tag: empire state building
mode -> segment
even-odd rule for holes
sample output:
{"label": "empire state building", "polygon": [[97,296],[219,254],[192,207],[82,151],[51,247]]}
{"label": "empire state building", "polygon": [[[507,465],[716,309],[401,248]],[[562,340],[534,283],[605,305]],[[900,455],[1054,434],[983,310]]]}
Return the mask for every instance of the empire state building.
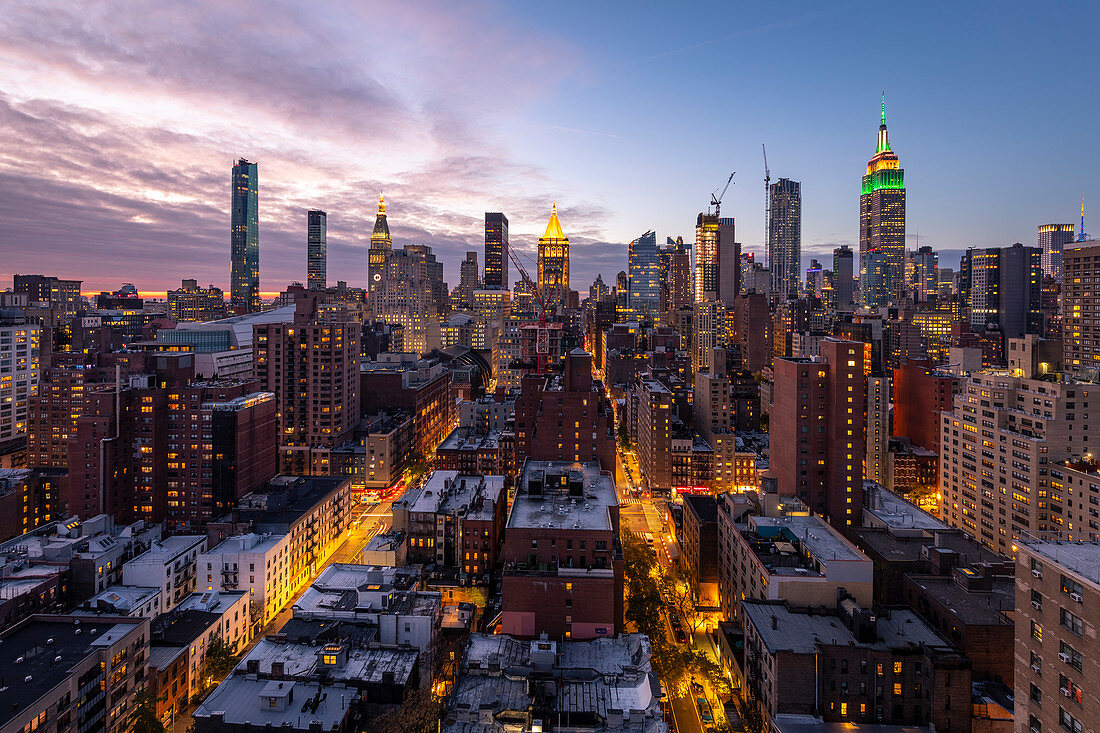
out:
{"label": "empire state building", "polygon": [[862,304],[871,308],[888,304],[897,296],[904,283],[905,231],[905,211],[906,195],[903,170],[898,157],[890,148],[887,133],[884,96],[876,153],[869,162],[863,179],[860,200],[860,288]]}

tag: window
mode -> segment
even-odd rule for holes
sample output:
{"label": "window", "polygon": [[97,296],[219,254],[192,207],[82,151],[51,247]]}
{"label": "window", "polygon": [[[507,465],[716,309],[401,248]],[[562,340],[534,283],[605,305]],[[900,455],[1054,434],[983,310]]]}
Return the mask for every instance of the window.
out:
{"label": "window", "polygon": [[1033,620],[1031,623],[1031,637],[1036,640],[1042,642],[1042,626]]}
{"label": "window", "polygon": [[1060,675],[1059,687],[1062,694],[1066,697],[1076,702],[1078,706],[1082,705],[1082,688],[1064,675]]}
{"label": "window", "polygon": [[1042,729],[1041,725],[1041,721],[1034,715],[1029,715],[1029,728],[1032,733],[1041,733]]}
{"label": "window", "polygon": [[893,664],[893,671],[896,676],[902,673],[902,661],[895,661]]}
{"label": "window", "polygon": [[1060,609],[1060,624],[1064,627],[1080,637],[1083,628],[1082,619],[1064,608]]}
{"label": "window", "polygon": [[1082,671],[1082,655],[1075,649],[1065,642],[1061,642],[1060,645],[1059,657],[1068,664],[1079,671]]}
{"label": "window", "polygon": [[1041,706],[1042,700],[1042,693],[1039,687],[1034,684],[1030,684],[1030,694],[1029,696],[1031,701]]}
{"label": "window", "polygon": [[323,663],[326,665],[337,665],[337,658],[335,654],[323,654]]}
{"label": "window", "polygon": [[1082,733],[1083,730],[1082,723],[1065,710],[1060,708],[1059,711],[1059,722],[1062,728],[1071,733]]}
{"label": "window", "polygon": [[1061,578],[1061,592],[1076,599],[1080,598],[1083,592],[1083,588],[1082,585],[1068,576],[1062,575]]}
{"label": "window", "polygon": [[902,693],[902,685],[899,681],[898,683],[894,683],[893,694],[896,696],[900,696]]}

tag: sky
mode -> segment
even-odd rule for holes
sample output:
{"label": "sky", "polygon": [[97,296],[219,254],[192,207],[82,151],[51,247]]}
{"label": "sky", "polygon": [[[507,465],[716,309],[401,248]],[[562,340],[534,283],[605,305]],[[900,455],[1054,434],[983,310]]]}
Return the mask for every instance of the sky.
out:
{"label": "sky", "polygon": [[882,89],[886,91],[890,141],[906,172],[908,245],[932,245],[950,267],[964,248],[1035,242],[1037,224],[1078,222],[1081,195],[1097,209],[1092,228],[1100,233],[1097,139],[1100,3],[723,2],[719,3],[453,2],[128,1],[15,0],[0,15],[0,285],[20,271],[82,279],[87,292],[133,283],[142,291],[164,291],[186,277],[228,288],[230,171],[238,156],[259,164],[261,289],[272,293],[305,278],[306,210],[317,206],[328,211],[328,278],[363,287],[378,193],[384,191],[394,244],[430,244],[444,262],[446,280],[454,287],[464,251],[475,250],[483,267],[483,212],[503,210],[510,219],[512,244],[534,271],[534,249],[554,202],[571,243],[572,286],[584,293],[598,272],[609,282],[626,265],[628,241],[646,231],[693,239],[695,218],[735,170],[721,213],[735,217],[742,248],[761,253],[764,225],[763,143],[772,175],[802,181],[804,258],[826,255],[843,243],[857,248],[859,180],[875,147]]}

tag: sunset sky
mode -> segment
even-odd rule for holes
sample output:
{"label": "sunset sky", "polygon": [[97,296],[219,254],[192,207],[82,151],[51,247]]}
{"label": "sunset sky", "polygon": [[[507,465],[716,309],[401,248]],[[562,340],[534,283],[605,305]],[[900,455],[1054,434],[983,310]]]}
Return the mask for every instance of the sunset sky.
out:
{"label": "sunset sky", "polygon": [[738,171],[722,210],[737,219],[739,241],[759,252],[764,220],[762,142],[773,174],[803,182],[803,250],[807,257],[857,243],[860,176],[875,146],[881,89],[886,88],[890,139],[906,170],[909,244],[932,244],[953,267],[962,248],[1035,242],[1037,224],[1077,221],[1082,193],[1095,211],[1092,228],[1100,235],[1100,187],[1097,183],[1098,68],[1094,52],[1100,17],[1096,4],[816,2],[767,3],[419,2],[90,2],[37,0],[5,3],[0,24],[0,288],[18,271],[84,279],[86,290],[112,289],[131,281],[142,291],[162,291],[187,277],[228,287],[230,170],[237,156],[259,162],[261,290],[276,291],[305,276],[306,209],[319,206],[329,213],[328,277],[362,287],[378,192],[385,192],[394,244],[426,243],[437,249],[453,287],[464,250],[483,250],[483,212],[501,210],[510,218],[513,245],[531,252],[555,201],[572,249],[573,287],[584,292],[598,271],[609,281],[626,265],[626,242],[647,230],[691,240],[696,216],[733,169]]}

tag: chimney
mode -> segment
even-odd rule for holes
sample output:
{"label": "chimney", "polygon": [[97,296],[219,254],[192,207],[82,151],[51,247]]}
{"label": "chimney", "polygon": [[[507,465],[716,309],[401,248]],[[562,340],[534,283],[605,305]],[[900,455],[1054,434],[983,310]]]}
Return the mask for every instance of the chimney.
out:
{"label": "chimney", "polygon": [[778,628],[778,620],[777,616],[773,615],[771,617],[771,625],[773,630],[777,630]]}

